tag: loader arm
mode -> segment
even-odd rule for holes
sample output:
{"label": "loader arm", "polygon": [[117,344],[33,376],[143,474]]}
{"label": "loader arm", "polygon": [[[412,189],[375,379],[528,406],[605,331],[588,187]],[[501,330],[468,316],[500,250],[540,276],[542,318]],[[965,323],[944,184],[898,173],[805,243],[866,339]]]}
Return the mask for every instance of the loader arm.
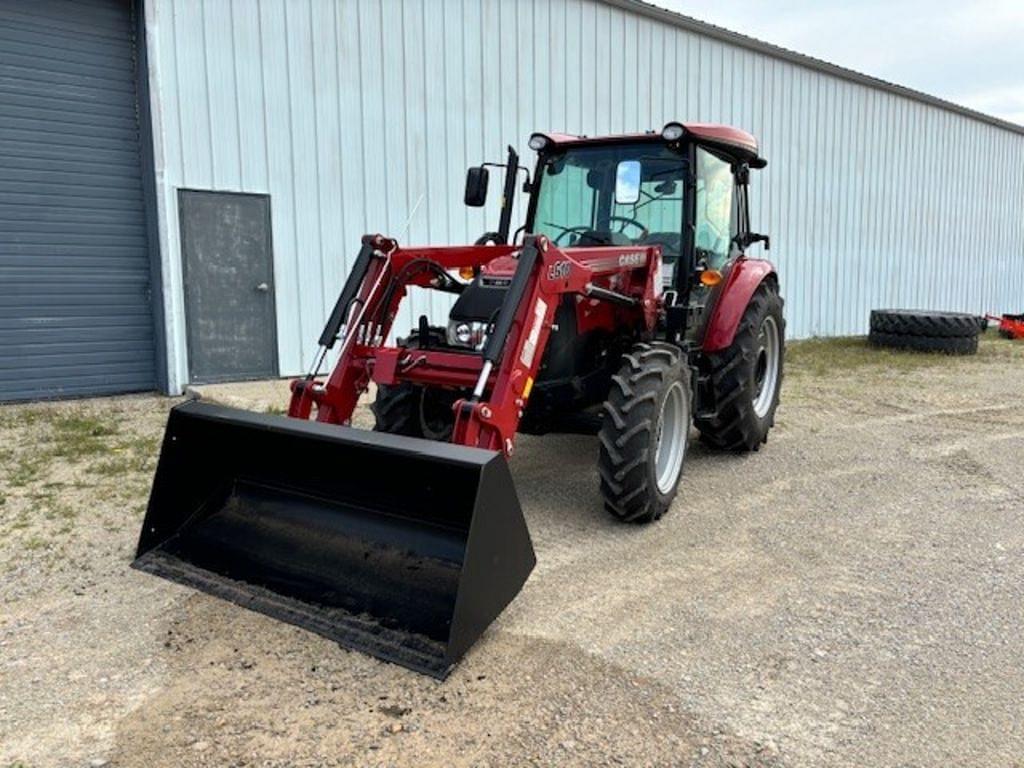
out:
{"label": "loader arm", "polygon": [[[357,290],[344,289],[342,298],[350,294],[352,307],[339,313],[347,319],[341,330],[339,359],[325,384],[311,377],[293,382],[289,416],[309,419],[316,405],[316,421],[349,425],[358,399],[372,381],[382,386],[407,381],[430,386],[473,389],[473,396],[455,402],[454,443],[512,454],[514,437],[546,349],[558,303],[565,294],[574,294],[591,303],[611,305],[607,311],[622,313],[621,323],[649,332],[654,329],[659,309],[655,298],[661,257],[659,246],[598,247],[559,249],[545,236],[528,236],[522,246],[489,246],[403,249],[387,238],[376,236],[364,239],[378,246]],[[437,289],[442,273],[464,267],[480,269],[493,278],[509,280],[509,289],[482,351],[415,350],[385,344],[408,285]]]}
{"label": "loader arm", "polygon": [[[533,387],[552,329],[556,310],[563,295],[573,294],[595,303],[608,302],[632,316],[633,322],[648,331],[654,328],[658,308],[654,297],[655,278],[660,260],[660,248],[633,246],[611,250],[604,247],[560,249],[543,236],[527,237],[518,257],[512,284],[482,356],[482,369],[472,398],[461,400],[455,404],[456,417],[453,442],[504,452],[509,457],[513,452],[515,435]],[[611,276],[620,276],[621,287],[616,290],[599,285]],[[492,366],[498,366],[488,397],[485,379],[489,380]]]}

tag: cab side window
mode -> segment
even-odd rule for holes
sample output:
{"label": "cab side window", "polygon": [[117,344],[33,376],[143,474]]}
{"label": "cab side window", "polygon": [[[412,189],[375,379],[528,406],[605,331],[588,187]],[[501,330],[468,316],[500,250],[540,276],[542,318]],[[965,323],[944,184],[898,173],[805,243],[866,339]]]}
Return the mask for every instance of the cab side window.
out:
{"label": "cab side window", "polygon": [[734,191],[734,179],[730,163],[699,147],[696,152],[697,158],[695,237],[696,260],[699,265],[703,263],[707,268],[720,269],[729,258],[733,225]]}

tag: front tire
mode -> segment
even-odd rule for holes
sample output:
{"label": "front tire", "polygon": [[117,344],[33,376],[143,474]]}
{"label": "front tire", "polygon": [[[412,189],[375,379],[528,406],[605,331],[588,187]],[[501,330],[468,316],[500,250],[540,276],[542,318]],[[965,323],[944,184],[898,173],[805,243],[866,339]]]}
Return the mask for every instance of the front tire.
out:
{"label": "front tire", "polygon": [[622,366],[613,378],[599,435],[600,452],[598,465],[601,491],[606,509],[619,520],[645,524],[659,519],[669,508],[676,494],[688,446],[692,404],[689,368],[680,348],[664,343],[640,343],[622,357]]}
{"label": "front tire", "polygon": [[443,442],[450,441],[454,424],[453,406],[458,396],[453,392],[406,383],[393,386],[379,385],[372,409],[375,416],[374,430],[388,433],[422,438]]}
{"label": "front tire", "polygon": [[[375,431],[445,442],[450,441],[454,424],[453,405],[460,395],[456,391],[439,388],[433,388],[405,382],[393,386],[378,385],[375,401],[371,407],[375,417]],[[413,332],[403,346],[410,350],[423,348],[419,332]],[[433,347],[444,342],[444,329],[430,328],[430,342]]]}
{"label": "front tire", "polygon": [[784,336],[783,301],[774,282],[768,281],[759,286],[742,316],[733,343],[724,350],[706,355],[710,376],[711,399],[716,410],[713,415],[697,420],[696,424],[705,443],[717,449],[736,451],[755,451],[765,442],[772,427],[779,400],[784,368]]}

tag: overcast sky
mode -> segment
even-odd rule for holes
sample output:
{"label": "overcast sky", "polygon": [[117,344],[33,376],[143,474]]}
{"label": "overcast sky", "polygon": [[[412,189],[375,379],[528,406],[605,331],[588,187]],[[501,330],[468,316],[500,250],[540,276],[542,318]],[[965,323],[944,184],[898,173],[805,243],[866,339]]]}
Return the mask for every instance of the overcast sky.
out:
{"label": "overcast sky", "polygon": [[855,2],[819,2],[803,0],[647,0],[671,10],[870,75],[901,84],[1024,126],[1024,0],[859,0]]}

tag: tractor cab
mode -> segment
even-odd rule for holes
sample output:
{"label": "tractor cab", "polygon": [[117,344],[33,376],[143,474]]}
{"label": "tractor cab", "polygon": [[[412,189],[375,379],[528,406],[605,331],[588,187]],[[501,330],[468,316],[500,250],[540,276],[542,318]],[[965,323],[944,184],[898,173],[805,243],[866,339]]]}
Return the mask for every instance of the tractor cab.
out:
{"label": "tractor cab", "polygon": [[605,145],[581,145],[549,153],[538,166],[538,180],[528,228],[535,233],[546,235],[559,247],[645,245],[656,244],[662,246],[662,263],[672,268],[682,256],[684,200],[686,181],[686,160],[664,143],[624,142]]}
{"label": "tractor cab", "polygon": [[[727,126],[670,122],[659,132],[593,138],[554,133],[534,133],[528,145],[539,154],[533,177],[523,188],[531,193],[524,225],[518,232],[544,235],[559,248],[653,245],[661,248],[662,269],[659,290],[674,294],[675,313],[668,313],[677,330],[685,330],[688,317],[708,303],[710,287],[720,281],[729,264],[755,242],[768,243],[768,237],[751,231],[747,190],[750,169],[764,168],[767,162],[759,156],[756,140],[747,132]],[[502,228],[483,237],[481,241],[509,243],[509,224],[518,174],[524,171],[510,147],[502,211]],[[484,166],[470,169],[465,200],[470,205],[483,205],[486,194],[486,172]],[[466,320],[479,299],[471,293],[454,314]]]}

